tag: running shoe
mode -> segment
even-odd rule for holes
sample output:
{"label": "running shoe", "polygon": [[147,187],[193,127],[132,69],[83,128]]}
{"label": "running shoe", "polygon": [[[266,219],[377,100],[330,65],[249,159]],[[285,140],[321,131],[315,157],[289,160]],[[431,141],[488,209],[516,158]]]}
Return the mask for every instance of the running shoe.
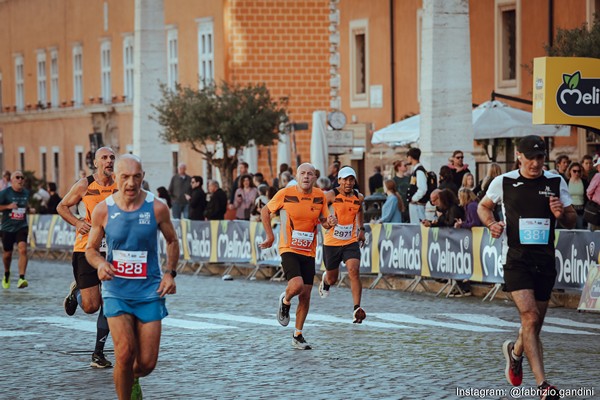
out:
{"label": "running shoe", "polygon": [[362,321],[366,319],[366,312],[360,307],[358,307],[353,313],[353,323],[358,323],[358,324],[362,323]]}
{"label": "running shoe", "polygon": [[100,369],[112,367],[112,363],[106,359],[103,353],[93,353],[92,358],[92,360],[90,364],[91,367]]}
{"label": "running shoe", "polygon": [[523,358],[517,361],[512,357],[514,346],[514,342],[508,340],[503,343],[502,349],[506,360],[505,376],[508,382],[509,383],[514,386],[521,386],[523,376],[522,365]]}
{"label": "running shoe", "polygon": [[561,399],[559,391],[555,386],[549,384],[548,382],[544,381],[541,385],[537,386],[540,393],[540,399],[543,400],[557,400]]}
{"label": "running shoe", "polygon": [[456,289],[448,295],[448,297],[453,298],[457,298],[468,297],[472,295],[472,292],[470,291],[466,291],[460,292],[462,291]]}
{"label": "running shoe", "polygon": [[63,306],[67,315],[71,316],[74,315],[78,306],[76,294],[78,288],[76,283],[77,282],[73,281],[70,286],[69,293],[65,298],[63,302]]}
{"label": "running shoe", "polygon": [[279,306],[277,315],[277,319],[279,323],[283,326],[287,326],[289,324],[290,318],[289,312],[291,306],[289,305],[284,304],[283,299],[284,301],[285,295],[285,291],[280,295],[279,302]]}
{"label": "running shoe", "polygon": [[131,396],[131,400],[143,400],[143,396],[141,386],[139,382],[139,378],[134,378],[134,383],[133,381]]}
{"label": "running shoe", "polygon": [[326,273],[327,272],[323,272],[321,281],[318,288],[318,292],[321,298],[326,298],[330,295],[329,294],[330,285],[325,285]]}
{"label": "running shoe", "polygon": [[10,287],[10,280],[5,275],[2,279],[2,287],[5,289],[9,289]]}
{"label": "running shoe", "polygon": [[19,278],[17,286],[20,290],[21,289],[28,287],[28,281],[25,279]]}
{"label": "running shoe", "polygon": [[312,349],[310,345],[307,343],[302,334],[301,334],[297,336],[293,336],[293,339],[292,344],[294,348],[301,350],[308,350]]}

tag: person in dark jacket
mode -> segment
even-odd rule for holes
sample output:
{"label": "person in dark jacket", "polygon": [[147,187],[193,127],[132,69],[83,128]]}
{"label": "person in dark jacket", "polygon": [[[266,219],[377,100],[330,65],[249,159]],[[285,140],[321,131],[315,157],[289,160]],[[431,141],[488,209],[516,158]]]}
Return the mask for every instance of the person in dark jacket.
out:
{"label": "person in dark jacket", "polygon": [[163,199],[167,206],[168,206],[170,210],[172,206],[171,198],[168,191],[164,186],[161,186],[157,188],[157,192],[158,198]]}
{"label": "person in dark jacket", "polygon": [[453,179],[453,173],[451,169],[447,166],[441,166],[439,173],[439,180],[438,189],[442,190],[447,189],[451,190],[457,197],[459,187],[455,183]]}
{"label": "person in dark jacket", "polygon": [[227,195],[220,187],[218,182],[214,180],[208,180],[208,190],[210,194],[210,199],[207,204],[204,214],[208,220],[223,220],[227,209]]}
{"label": "person in dark jacket", "polygon": [[189,217],[190,220],[204,220],[205,218],[204,213],[207,205],[206,198],[206,193],[202,190],[203,178],[200,176],[193,176],[191,179],[191,186],[192,190],[190,199],[189,204],[190,208]]}
{"label": "person in dark jacket", "polygon": [[383,176],[381,173],[381,167],[375,165],[374,169],[374,173],[369,179],[369,186],[370,194],[374,194],[379,188],[383,188]]}
{"label": "person in dark jacket", "polygon": [[430,227],[430,226],[437,227],[454,227],[455,221],[464,219],[464,213],[461,207],[459,206],[457,198],[451,190],[443,189],[444,190],[439,190],[437,202],[432,199],[432,203],[436,206],[438,217],[436,221],[422,220],[423,225]]}
{"label": "person in dark jacket", "polygon": [[48,182],[48,190],[50,194],[50,198],[47,204],[47,213],[50,214],[57,214],[57,210],[55,209],[62,199],[59,195],[58,196],[56,183],[52,182]]}
{"label": "person in dark jacket", "polygon": [[452,175],[452,179],[457,188],[461,187],[463,178],[465,174],[470,172],[468,165],[463,162],[464,158],[464,153],[459,150],[455,150],[452,156],[449,160],[448,167],[450,168]]}

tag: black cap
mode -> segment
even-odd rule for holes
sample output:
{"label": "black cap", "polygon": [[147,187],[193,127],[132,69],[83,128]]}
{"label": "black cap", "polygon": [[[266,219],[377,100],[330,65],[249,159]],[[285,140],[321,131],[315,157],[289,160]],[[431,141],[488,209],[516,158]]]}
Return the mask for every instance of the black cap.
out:
{"label": "black cap", "polygon": [[540,136],[534,135],[530,135],[522,138],[519,142],[517,147],[517,151],[523,154],[527,159],[532,159],[540,155],[546,155],[546,146],[544,140]]}

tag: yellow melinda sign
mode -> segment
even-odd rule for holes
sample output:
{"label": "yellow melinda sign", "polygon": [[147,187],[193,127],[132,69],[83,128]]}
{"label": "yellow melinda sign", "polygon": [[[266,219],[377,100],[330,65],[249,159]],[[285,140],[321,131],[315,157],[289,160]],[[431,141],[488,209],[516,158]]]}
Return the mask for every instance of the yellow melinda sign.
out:
{"label": "yellow melinda sign", "polygon": [[534,59],[533,104],[533,124],[557,124],[586,126],[600,129],[600,59],[590,58],[562,57],[543,57]]}

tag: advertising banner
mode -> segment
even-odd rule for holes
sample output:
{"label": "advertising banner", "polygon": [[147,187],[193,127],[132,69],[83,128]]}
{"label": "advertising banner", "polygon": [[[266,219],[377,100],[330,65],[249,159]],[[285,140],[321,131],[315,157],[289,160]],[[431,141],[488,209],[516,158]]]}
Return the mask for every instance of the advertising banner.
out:
{"label": "advertising banner", "polygon": [[577,310],[589,311],[593,311],[600,312],[600,302],[597,301],[600,296],[600,265],[596,265],[596,267],[590,268],[584,288],[581,296],[579,305]]}
{"label": "advertising banner", "polygon": [[51,218],[49,242],[50,246],[53,250],[72,250],[75,241],[76,235],[75,227],[69,224],[58,215],[52,215]]}
{"label": "advertising banner", "polygon": [[52,220],[52,215],[40,215],[36,214],[29,216],[29,221],[30,229],[29,238],[31,247],[38,249],[51,248],[51,244],[49,240]]}
{"label": "advertising banner", "polygon": [[459,280],[470,279],[473,274],[473,253],[472,244],[473,242],[471,230],[467,229],[435,228],[426,228],[427,236],[427,257],[423,261],[423,265],[426,265],[431,277],[438,278],[455,279]]}
{"label": "advertising banner", "polygon": [[379,264],[378,272],[385,274],[420,275],[422,262],[421,253],[422,238],[421,226],[417,225],[385,223],[381,225],[375,224],[371,228],[380,228],[378,240],[378,258],[374,260],[374,264]]}
{"label": "advertising banner", "polygon": [[210,262],[229,263],[249,263],[252,253],[250,241],[249,228],[249,221],[211,221],[212,237],[212,241]]}
{"label": "advertising banner", "polygon": [[[502,240],[492,238],[487,228],[477,227],[472,229],[428,228],[420,225],[386,224],[365,224],[365,243],[361,250],[360,270],[362,274],[406,275],[460,280],[465,279],[487,283],[503,283]],[[222,263],[250,263],[256,265],[280,266],[281,260],[278,249],[280,227],[277,223],[273,228],[275,240],[270,249],[260,249],[259,245],[265,240],[265,233],[262,223],[242,221],[192,221],[185,219],[172,221],[180,243],[180,258],[188,261]],[[555,256],[557,275],[555,288],[581,290],[585,287],[590,303],[600,284],[586,283],[590,276],[595,278],[600,256],[600,232],[557,230],[555,242]],[[31,248],[71,251],[75,238],[75,228],[56,215],[30,215],[29,220],[30,233],[29,237]],[[323,271],[323,230],[318,228],[315,267],[315,271]],[[159,251],[162,257],[166,256],[166,242],[160,234]]]}
{"label": "advertising banner", "polygon": [[569,57],[542,57],[534,59],[533,100],[533,124],[558,124],[587,126],[600,129],[600,59]]}
{"label": "advertising banner", "polygon": [[503,283],[503,267],[501,258],[502,252],[502,238],[494,239],[491,235],[489,229],[481,227],[473,227],[472,231],[474,262],[473,275],[470,279],[477,282],[496,283]]}
{"label": "advertising banner", "polygon": [[273,245],[267,249],[262,249],[258,246],[265,240],[265,231],[262,222],[250,222],[250,229],[253,234],[251,235],[252,241],[252,262],[258,265],[277,266],[281,265],[281,258],[278,251],[279,243],[279,229],[280,225],[278,224],[273,227],[274,241]]}
{"label": "advertising banner", "polygon": [[[182,221],[186,220],[173,219],[172,222],[174,226],[175,231],[177,235],[179,243],[180,259],[184,259],[184,246],[182,238],[184,237],[184,228],[188,226],[182,225]],[[158,241],[159,241],[158,245],[159,253],[163,258],[166,257],[166,242],[163,235],[159,231],[158,236],[159,236]]]}
{"label": "advertising banner", "polygon": [[183,256],[184,260],[189,260],[195,262],[207,262],[210,260],[211,248],[211,225],[210,221],[192,221],[185,219],[180,220],[182,227],[182,234],[185,234],[185,240],[183,240]]}
{"label": "advertising banner", "polygon": [[591,270],[596,267],[599,259],[600,246],[596,244],[600,242],[600,232],[580,231],[573,231],[557,230],[556,234],[558,237],[555,249],[555,261],[557,273],[555,288],[568,289],[582,289]]}

